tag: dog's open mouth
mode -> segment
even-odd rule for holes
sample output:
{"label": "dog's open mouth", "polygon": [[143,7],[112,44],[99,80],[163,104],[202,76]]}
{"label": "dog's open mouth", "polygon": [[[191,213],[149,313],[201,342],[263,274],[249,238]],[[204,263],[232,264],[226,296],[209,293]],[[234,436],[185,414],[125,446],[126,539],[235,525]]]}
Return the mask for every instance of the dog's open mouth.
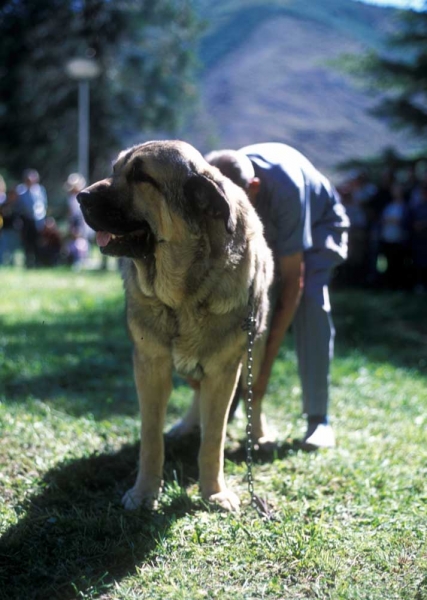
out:
{"label": "dog's open mouth", "polygon": [[116,206],[114,194],[101,191],[82,190],[77,197],[81,207],[85,221],[96,233],[95,241],[102,254],[120,257],[127,257],[135,259],[145,259],[154,253],[157,238],[148,221],[142,218],[134,218],[124,207]]}
{"label": "dog's open mouth", "polygon": [[96,242],[102,253],[114,256],[127,256],[133,258],[145,257],[154,251],[155,239],[148,222],[144,224],[134,231],[123,233],[114,233],[102,230],[96,231]]}

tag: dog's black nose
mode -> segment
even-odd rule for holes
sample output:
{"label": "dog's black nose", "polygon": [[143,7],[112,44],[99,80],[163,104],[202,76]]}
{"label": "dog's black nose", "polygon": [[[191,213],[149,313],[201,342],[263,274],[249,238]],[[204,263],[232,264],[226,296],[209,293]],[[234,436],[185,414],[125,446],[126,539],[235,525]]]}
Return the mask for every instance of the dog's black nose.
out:
{"label": "dog's black nose", "polygon": [[85,190],[79,192],[76,197],[78,202],[82,205],[84,206],[88,204],[91,194],[89,191]]}

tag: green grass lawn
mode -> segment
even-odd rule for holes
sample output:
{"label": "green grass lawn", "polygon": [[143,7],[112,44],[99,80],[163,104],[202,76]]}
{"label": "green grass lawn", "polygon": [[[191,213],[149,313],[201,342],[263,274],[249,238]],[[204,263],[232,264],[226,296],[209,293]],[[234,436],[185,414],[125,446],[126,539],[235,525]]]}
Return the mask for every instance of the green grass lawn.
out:
{"label": "green grass lawn", "polygon": [[[241,444],[245,425],[242,419],[230,425],[226,456],[227,480],[243,501],[240,515],[217,512],[204,505],[198,494],[194,447],[177,451],[169,447],[165,471],[165,489],[158,512],[125,512],[120,505],[121,495],[134,481],[138,449],[139,419],[125,324],[121,283],[115,272],[24,271],[4,269],[0,270],[0,598],[7,600],[90,598],[119,599],[306,599],[427,600],[427,335],[426,296],[338,289],[333,295],[337,333],[336,356],[332,372],[332,421],[339,441],[336,450],[313,453],[300,452],[292,441],[303,433],[304,423],[300,415],[300,391],[291,336],[283,347],[265,405],[280,440],[279,450],[270,456],[258,456],[254,471],[256,492],[274,504],[275,519],[263,520],[250,508]],[[186,385],[177,378],[168,413],[168,426],[181,414],[191,395]]]}

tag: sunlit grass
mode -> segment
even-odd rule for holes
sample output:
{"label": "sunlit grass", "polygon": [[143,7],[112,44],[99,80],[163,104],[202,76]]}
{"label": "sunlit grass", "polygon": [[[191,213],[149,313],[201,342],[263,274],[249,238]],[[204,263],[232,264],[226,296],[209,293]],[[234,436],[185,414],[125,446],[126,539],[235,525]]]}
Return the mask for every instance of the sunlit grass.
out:
{"label": "sunlit grass", "polygon": [[[275,507],[275,520],[264,521],[250,508],[242,454],[236,446],[244,434],[244,419],[237,419],[230,427],[226,458],[227,480],[244,502],[240,515],[221,514],[210,509],[201,502],[196,483],[195,448],[168,457],[165,470],[165,489],[158,512],[124,512],[119,499],[135,476],[140,419],[132,378],[131,349],[126,332],[122,286],[117,272],[17,271],[0,270],[2,288],[0,302],[0,533],[0,599],[26,598],[175,599],[211,598],[256,599],[336,598],[374,600],[394,599],[423,600],[427,599],[427,459],[426,322],[425,297],[349,290],[334,292],[337,349],[331,375],[331,414],[339,445],[335,450],[309,454],[299,451],[293,441],[305,430],[300,413],[300,387],[290,335],[275,366],[266,404],[269,419],[279,435],[280,447],[272,456],[258,457],[254,468],[256,493],[268,497]],[[168,425],[180,415],[191,398],[189,389],[177,378],[168,413]]]}

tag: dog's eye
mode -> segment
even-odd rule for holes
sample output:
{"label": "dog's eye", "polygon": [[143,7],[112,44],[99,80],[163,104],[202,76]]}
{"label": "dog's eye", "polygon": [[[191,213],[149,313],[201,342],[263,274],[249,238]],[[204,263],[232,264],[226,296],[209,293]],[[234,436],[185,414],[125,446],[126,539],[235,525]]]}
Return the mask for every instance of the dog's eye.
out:
{"label": "dog's eye", "polygon": [[128,178],[130,182],[137,183],[149,183],[159,190],[159,186],[156,180],[146,173],[142,168],[142,166],[135,161],[129,173]]}

